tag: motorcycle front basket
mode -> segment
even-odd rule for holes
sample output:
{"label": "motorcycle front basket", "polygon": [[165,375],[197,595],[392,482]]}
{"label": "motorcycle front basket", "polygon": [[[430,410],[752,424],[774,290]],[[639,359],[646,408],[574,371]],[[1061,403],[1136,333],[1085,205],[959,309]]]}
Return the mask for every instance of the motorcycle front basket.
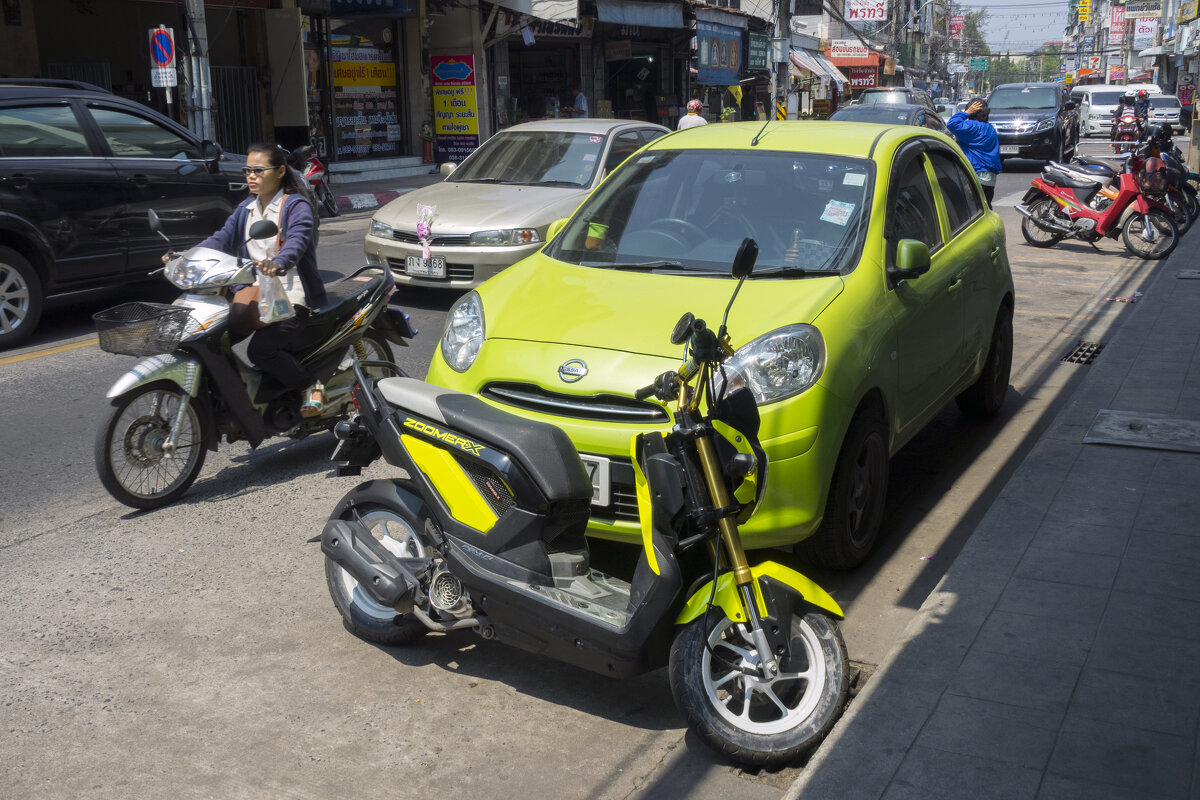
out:
{"label": "motorcycle front basket", "polygon": [[144,357],[173,351],[180,342],[188,321],[190,312],[187,307],[145,302],[129,302],[94,314],[93,318],[99,339],[99,346],[104,351],[117,354]]}

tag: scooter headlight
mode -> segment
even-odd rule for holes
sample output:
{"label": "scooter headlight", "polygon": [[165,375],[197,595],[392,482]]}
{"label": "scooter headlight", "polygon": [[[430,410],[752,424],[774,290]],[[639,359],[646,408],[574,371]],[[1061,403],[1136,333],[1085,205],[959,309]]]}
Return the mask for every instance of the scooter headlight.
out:
{"label": "scooter headlight", "polygon": [[[826,356],[823,338],[817,328],[808,324],[797,324],[775,330],[742,346],[724,365],[729,391],[744,386],[750,389],[758,405],[774,402],[803,392],[815,385],[823,373]],[[719,369],[714,377],[719,392],[721,380]]]}
{"label": "scooter headlight", "polygon": [[481,300],[477,292],[472,291],[459,300],[448,314],[440,344],[441,354],[447,365],[459,372],[463,372],[471,366],[477,357],[484,338],[484,318]]}
{"label": "scooter headlight", "polygon": [[181,289],[188,290],[194,288],[204,282],[209,273],[219,262],[214,259],[189,259],[181,255],[169,261],[164,269],[164,275],[172,284]]}

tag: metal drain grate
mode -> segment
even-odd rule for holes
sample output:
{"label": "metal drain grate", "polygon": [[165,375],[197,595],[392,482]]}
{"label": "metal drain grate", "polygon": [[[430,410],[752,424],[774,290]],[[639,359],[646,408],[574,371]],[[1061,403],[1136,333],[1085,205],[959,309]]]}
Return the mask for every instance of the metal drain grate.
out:
{"label": "metal drain grate", "polygon": [[1086,342],[1080,341],[1067,355],[1063,357],[1062,362],[1086,365],[1090,365],[1105,347],[1104,343],[1094,342]]}

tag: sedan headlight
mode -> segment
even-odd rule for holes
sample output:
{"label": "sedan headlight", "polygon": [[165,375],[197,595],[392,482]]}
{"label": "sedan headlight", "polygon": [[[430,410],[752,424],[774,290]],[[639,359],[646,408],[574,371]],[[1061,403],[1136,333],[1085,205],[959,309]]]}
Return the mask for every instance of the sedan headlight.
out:
{"label": "sedan headlight", "polygon": [[[761,405],[777,401],[803,392],[815,385],[823,373],[826,355],[823,338],[815,326],[804,324],[797,324],[775,330],[744,345],[723,365],[728,382],[727,391],[744,386],[750,389],[757,403]],[[715,377],[717,390],[721,389],[720,370]]]}
{"label": "sedan headlight", "polygon": [[1056,125],[1056,118],[1051,117],[1038,121],[1034,127],[1032,132],[1038,132],[1048,130]]}
{"label": "sedan headlight", "polygon": [[372,219],[370,227],[370,234],[376,236],[384,238],[394,238],[394,229],[382,222],[376,219]]}
{"label": "sedan headlight", "polygon": [[472,291],[459,300],[449,312],[440,344],[442,357],[451,368],[462,373],[471,366],[478,355],[484,336],[484,319],[481,300],[478,294]]}
{"label": "sedan headlight", "polygon": [[517,246],[537,243],[542,241],[537,229],[527,228],[525,229],[508,229],[481,231],[470,234],[469,245],[474,246]]}

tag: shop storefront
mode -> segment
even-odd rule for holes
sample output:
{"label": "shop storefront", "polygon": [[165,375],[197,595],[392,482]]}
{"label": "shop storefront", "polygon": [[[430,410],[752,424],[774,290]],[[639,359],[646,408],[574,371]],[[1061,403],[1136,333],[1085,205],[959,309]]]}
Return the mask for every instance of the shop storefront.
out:
{"label": "shop storefront", "polygon": [[790,73],[793,79],[793,89],[797,95],[796,110],[797,116],[812,116],[824,119],[838,109],[841,92],[850,84],[845,75],[827,58],[813,47],[802,46],[810,43],[815,46],[816,42],[812,40],[797,42],[794,35],[789,57]]}
{"label": "shop storefront", "polygon": [[596,0],[597,16],[593,62],[595,93],[602,99],[594,105],[596,115],[655,122],[672,128],[680,114],[679,107],[689,87],[688,68],[688,45],[693,35],[684,19],[683,7],[675,3],[637,2],[630,0]]}

